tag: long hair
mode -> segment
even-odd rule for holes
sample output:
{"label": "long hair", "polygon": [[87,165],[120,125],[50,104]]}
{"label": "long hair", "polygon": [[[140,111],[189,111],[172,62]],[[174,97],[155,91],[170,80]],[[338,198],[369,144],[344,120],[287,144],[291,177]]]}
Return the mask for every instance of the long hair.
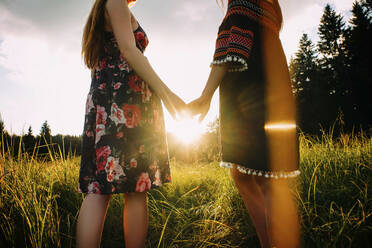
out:
{"label": "long hair", "polygon": [[[103,35],[105,30],[105,5],[108,0],[96,0],[91,10],[84,28],[82,42],[82,54],[84,62],[89,69],[93,69],[98,66],[100,60],[104,55],[104,39]],[[137,1],[135,0],[127,0],[128,5],[131,6]]]}
{"label": "long hair", "polygon": [[105,25],[105,4],[107,0],[96,0],[92,8],[87,21],[85,25],[83,33],[82,46],[82,55],[84,59],[84,62],[89,69],[94,69],[99,64],[99,60],[103,57],[104,51],[104,40],[103,36]]}

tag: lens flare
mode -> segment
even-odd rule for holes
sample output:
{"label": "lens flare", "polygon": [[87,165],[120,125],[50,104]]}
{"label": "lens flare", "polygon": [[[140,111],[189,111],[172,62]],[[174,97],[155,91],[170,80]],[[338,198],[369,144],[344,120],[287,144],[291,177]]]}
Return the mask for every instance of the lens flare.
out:
{"label": "lens flare", "polygon": [[296,129],[296,124],[294,123],[268,123],[270,124],[266,124],[264,128],[267,130],[272,130],[285,131],[289,130]]}

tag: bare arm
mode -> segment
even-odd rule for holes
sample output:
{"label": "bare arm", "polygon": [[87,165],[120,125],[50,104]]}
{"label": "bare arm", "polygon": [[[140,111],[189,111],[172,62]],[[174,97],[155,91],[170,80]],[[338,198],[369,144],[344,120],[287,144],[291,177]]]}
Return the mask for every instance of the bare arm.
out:
{"label": "bare arm", "polygon": [[213,96],[215,91],[218,87],[222,81],[228,69],[227,65],[213,65],[208,78],[207,82],[203,91],[200,97],[197,99],[188,104],[188,108],[191,112],[191,114],[195,115],[200,114],[199,121],[202,121],[205,117],[209,110],[211,100]]}
{"label": "bare arm", "polygon": [[213,65],[206,84],[201,96],[201,97],[208,98],[212,98],[215,91],[218,87],[222,81],[227,71],[227,66],[225,65],[217,65],[219,66]]}
{"label": "bare arm", "polygon": [[155,92],[164,102],[165,106],[173,117],[175,117],[176,113],[184,107],[185,103],[170,90],[163,82],[152,68],[149,62],[139,49],[137,48],[133,32],[133,28],[131,24],[131,13],[127,5],[127,0],[108,0],[106,4],[106,8],[115,37],[122,55],[123,55],[130,65],[143,80],[148,83]]}

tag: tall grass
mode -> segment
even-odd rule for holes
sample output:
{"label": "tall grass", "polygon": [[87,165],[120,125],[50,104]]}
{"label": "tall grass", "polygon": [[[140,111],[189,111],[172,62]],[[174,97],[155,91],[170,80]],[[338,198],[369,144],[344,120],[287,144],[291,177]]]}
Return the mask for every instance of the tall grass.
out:
{"label": "tall grass", "polygon": [[[300,140],[301,164],[300,189],[293,193],[299,204],[302,232],[302,247],[371,247],[372,241],[371,235],[372,231],[371,217],[372,213],[371,183],[372,179],[371,161],[372,139],[362,134],[356,135],[344,134],[337,138],[332,137],[332,132],[319,137],[301,135]],[[188,164],[172,160],[171,166],[173,182],[148,194],[149,208],[149,229],[146,247],[259,247],[259,243],[254,229],[243,203],[236,190],[227,170],[219,167],[217,162],[206,164],[198,163]],[[37,146],[31,154],[13,154],[4,150],[0,144],[0,247],[75,247],[75,228],[78,212],[84,196],[76,192],[79,167],[79,157],[66,156],[58,149],[48,149],[48,159],[37,159]],[[115,195],[111,201],[105,224],[101,247],[124,247],[122,220],[123,204],[123,195]]]}

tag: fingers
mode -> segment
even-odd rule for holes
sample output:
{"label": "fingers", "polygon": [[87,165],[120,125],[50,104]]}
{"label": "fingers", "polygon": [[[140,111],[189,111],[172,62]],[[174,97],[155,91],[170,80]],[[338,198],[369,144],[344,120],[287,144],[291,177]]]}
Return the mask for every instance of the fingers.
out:
{"label": "fingers", "polygon": [[169,92],[169,95],[164,99],[163,100],[164,104],[168,111],[171,115],[173,119],[178,119],[179,116],[183,116],[185,114],[181,113],[186,109],[186,103],[179,97],[172,92]]}
{"label": "fingers", "polygon": [[164,102],[165,106],[171,115],[173,119],[178,119],[178,117],[185,118],[191,118],[189,117],[201,114],[198,118],[199,122],[202,122],[206,116],[209,110],[210,106],[210,101],[211,99],[198,98],[187,104],[179,97],[173,93],[172,92]]}
{"label": "fingers", "polygon": [[193,101],[188,104],[187,105],[187,109],[190,113],[193,116],[201,113],[201,105],[199,99],[197,99]]}

